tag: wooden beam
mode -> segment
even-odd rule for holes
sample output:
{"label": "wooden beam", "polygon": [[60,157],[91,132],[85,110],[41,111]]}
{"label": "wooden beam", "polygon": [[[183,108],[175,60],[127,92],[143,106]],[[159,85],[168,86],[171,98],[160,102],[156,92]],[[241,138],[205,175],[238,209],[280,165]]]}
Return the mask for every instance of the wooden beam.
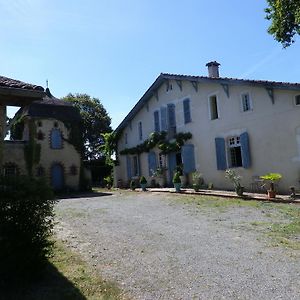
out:
{"label": "wooden beam", "polygon": [[223,89],[227,96],[228,99],[229,97],[229,85],[227,84],[223,84],[222,82],[221,87],[222,85]]}
{"label": "wooden beam", "polygon": [[198,92],[198,82],[196,81],[191,81],[192,84],[196,92]]}
{"label": "wooden beam", "polygon": [[266,90],[271,100],[272,104],[276,103],[275,102],[274,95],[274,89],[270,87],[266,87]]}

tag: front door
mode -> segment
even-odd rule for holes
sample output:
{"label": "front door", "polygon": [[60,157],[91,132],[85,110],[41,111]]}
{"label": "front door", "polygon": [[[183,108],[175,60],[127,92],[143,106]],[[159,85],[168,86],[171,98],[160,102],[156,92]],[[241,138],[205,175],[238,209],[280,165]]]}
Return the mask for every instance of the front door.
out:
{"label": "front door", "polygon": [[64,183],[64,175],[63,168],[61,164],[56,163],[52,165],[51,172],[51,183],[54,190],[59,190],[63,189]]}

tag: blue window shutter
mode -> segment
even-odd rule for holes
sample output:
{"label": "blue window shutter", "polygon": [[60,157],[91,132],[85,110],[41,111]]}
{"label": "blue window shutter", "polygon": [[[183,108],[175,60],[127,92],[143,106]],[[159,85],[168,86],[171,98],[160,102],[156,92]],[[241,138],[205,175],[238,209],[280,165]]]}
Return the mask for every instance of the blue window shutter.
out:
{"label": "blue window shutter", "polygon": [[169,127],[174,127],[176,126],[175,109],[175,105],[173,104],[169,104],[167,105],[168,113],[168,123]]}
{"label": "blue window shutter", "polygon": [[225,141],[224,138],[215,138],[216,153],[217,165],[217,169],[220,170],[226,170],[227,166],[226,159],[225,145]]}
{"label": "blue window shutter", "polygon": [[245,132],[240,135],[241,150],[242,158],[242,163],[244,168],[250,168],[251,166],[250,148],[249,145],[249,137],[247,132]]}
{"label": "blue window shutter", "polygon": [[162,107],[160,108],[161,114],[161,130],[163,131],[167,131],[167,109],[166,107]]}
{"label": "blue window shutter", "polygon": [[131,163],[131,161],[130,156],[126,156],[127,168],[127,174],[128,180],[130,180],[132,176]]}
{"label": "blue window shutter", "polygon": [[62,136],[60,130],[55,128],[51,130],[51,148],[55,149],[59,149],[62,148]]}
{"label": "blue window shutter", "polygon": [[140,155],[137,156],[138,170],[138,176],[142,175],[141,174],[141,166],[140,159]]}
{"label": "blue window shutter", "polygon": [[160,112],[156,111],[154,113],[154,130],[155,132],[159,132],[160,130],[159,117],[159,113]]}
{"label": "blue window shutter", "polygon": [[142,122],[140,122],[139,121],[138,126],[139,140],[142,140],[143,138],[142,126]]}
{"label": "blue window shutter", "polygon": [[149,172],[149,176],[152,176],[155,171],[156,171],[157,167],[156,156],[155,151],[154,153],[153,151],[148,153],[148,160]]}
{"label": "blue window shutter", "polygon": [[190,144],[188,144],[183,146],[182,147],[182,153],[181,151],[183,165],[183,169],[184,173],[190,173],[195,171],[195,160],[194,149],[194,145]]}
{"label": "blue window shutter", "polygon": [[191,122],[190,104],[190,99],[185,99],[183,102],[184,118],[184,122],[185,124]]}

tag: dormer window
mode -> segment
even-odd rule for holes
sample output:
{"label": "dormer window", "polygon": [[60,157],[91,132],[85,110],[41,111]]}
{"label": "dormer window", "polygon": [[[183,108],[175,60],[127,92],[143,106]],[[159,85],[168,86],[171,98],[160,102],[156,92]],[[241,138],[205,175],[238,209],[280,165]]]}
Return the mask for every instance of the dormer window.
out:
{"label": "dormer window", "polygon": [[300,106],[300,95],[297,95],[295,98],[295,105]]}

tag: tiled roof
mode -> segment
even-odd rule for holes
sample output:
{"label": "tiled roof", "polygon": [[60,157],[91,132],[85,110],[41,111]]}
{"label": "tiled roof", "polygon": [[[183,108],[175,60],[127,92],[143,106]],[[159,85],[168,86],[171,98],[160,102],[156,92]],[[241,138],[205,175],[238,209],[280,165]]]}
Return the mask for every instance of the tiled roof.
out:
{"label": "tiled roof", "polygon": [[157,89],[167,80],[186,80],[191,82],[206,83],[217,83],[227,85],[243,85],[258,86],[267,88],[284,89],[300,90],[300,83],[281,82],[262,80],[238,79],[234,78],[222,77],[213,77],[201,76],[183,75],[177,74],[161,73],[154,82],[148,89],[142,97],[131,110],[124,119],[119,125],[114,132],[120,132],[128,123],[138,112],[144,105],[154,94]]}
{"label": "tiled roof", "polygon": [[44,88],[40,86],[34,85],[17,80],[2,76],[0,76],[0,87],[11,88],[16,88],[20,89],[31,90],[44,91]]}

